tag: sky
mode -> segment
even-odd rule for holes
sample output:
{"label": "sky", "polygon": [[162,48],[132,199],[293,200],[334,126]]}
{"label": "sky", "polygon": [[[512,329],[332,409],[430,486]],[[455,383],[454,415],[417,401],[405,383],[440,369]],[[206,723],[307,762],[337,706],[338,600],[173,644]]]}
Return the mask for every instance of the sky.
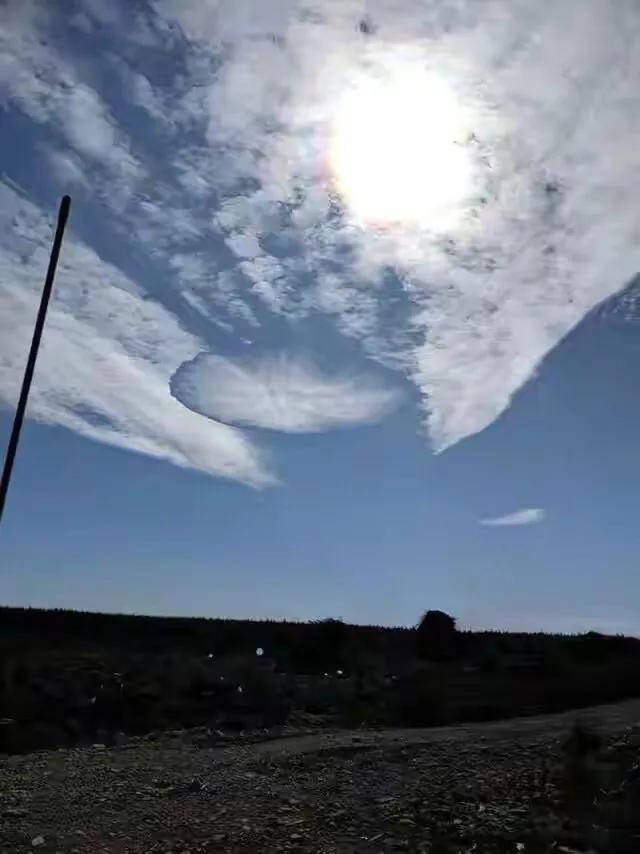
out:
{"label": "sky", "polygon": [[0,537],[0,603],[156,614],[295,619],[338,617],[357,623],[413,625],[427,608],[447,610],[466,628],[640,634],[640,444],[640,306],[640,93],[640,8],[635,0],[560,0],[551,7],[531,0],[156,0],[69,0],[64,9],[45,0],[4,0],[0,5],[0,441],[6,444],[19,391],[60,197],[69,193],[72,207]]}

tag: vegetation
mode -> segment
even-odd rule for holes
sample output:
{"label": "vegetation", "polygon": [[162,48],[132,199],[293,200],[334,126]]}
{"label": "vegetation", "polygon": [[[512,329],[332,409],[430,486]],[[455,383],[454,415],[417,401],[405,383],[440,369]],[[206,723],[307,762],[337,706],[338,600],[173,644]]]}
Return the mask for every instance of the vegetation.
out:
{"label": "vegetation", "polygon": [[418,656],[434,661],[445,661],[450,660],[456,655],[458,635],[456,628],[456,620],[444,612],[437,610],[430,610],[425,613],[416,629],[417,640],[416,649]]}
{"label": "vegetation", "polygon": [[637,851],[640,837],[640,764],[637,759],[640,746],[640,730],[637,726],[628,728],[620,737],[607,741],[600,734],[597,722],[578,716],[569,734],[560,745],[560,759],[551,770],[549,782],[556,795],[546,802],[539,812],[539,841],[546,842],[545,850],[555,849],[569,851],[597,851],[603,854],[630,854]]}
{"label": "vegetation", "polygon": [[458,631],[455,619],[441,611],[428,610],[415,629],[349,625],[335,618],[307,623],[166,618],[97,614],[55,610],[0,608],[0,752],[10,753],[96,742],[106,743],[163,729],[199,727],[227,731],[291,725],[388,726],[422,726],[557,711],[632,697],[640,693],[640,643],[639,639],[590,633],[576,636],[515,633]]}

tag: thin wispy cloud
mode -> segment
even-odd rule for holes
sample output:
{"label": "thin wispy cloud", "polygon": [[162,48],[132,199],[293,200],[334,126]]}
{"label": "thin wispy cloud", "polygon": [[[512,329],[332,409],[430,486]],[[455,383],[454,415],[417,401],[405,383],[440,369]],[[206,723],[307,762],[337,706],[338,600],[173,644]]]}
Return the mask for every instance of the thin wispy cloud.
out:
{"label": "thin wispy cloud", "polygon": [[190,409],[222,422],[292,433],[319,432],[336,428],[373,423],[390,414],[399,404],[402,396],[398,389],[370,374],[363,373],[350,375],[330,373],[321,370],[311,359],[295,354],[280,353],[275,355],[228,358],[211,354],[203,354],[182,366],[173,378],[172,389],[175,396]]}
{"label": "thin wispy cloud", "polygon": [[480,524],[486,526],[521,526],[535,524],[541,522],[545,517],[545,511],[541,508],[526,508],[502,516],[487,518],[480,520]]}
{"label": "thin wispy cloud", "polygon": [[144,168],[131,152],[127,138],[121,131],[108,105],[99,92],[80,77],[74,63],[47,39],[41,37],[47,29],[54,26],[55,12],[50,5],[31,1],[26,3],[6,4],[0,12],[0,51],[2,58],[0,77],[1,90],[6,100],[23,111],[37,125],[46,126],[65,141],[76,154],[109,169],[114,179],[128,180],[144,173]]}
{"label": "thin wispy cloud", "polygon": [[[66,239],[29,406],[30,417],[42,422],[67,427],[89,438],[164,459],[182,466],[260,486],[275,482],[263,453],[237,429],[208,422],[191,412],[171,396],[167,381],[175,366],[199,351],[203,344],[180,328],[175,318],[158,305],[142,299],[133,283],[70,234]],[[43,272],[46,268],[51,225],[34,205],[20,197],[14,189],[0,182],[0,339],[3,357],[0,361],[0,405],[15,406],[26,350],[31,337]]]}
{"label": "thin wispy cloud", "polygon": [[[246,338],[262,334],[277,317],[294,327],[320,317],[361,345],[363,352],[414,383],[431,446],[438,452],[484,429],[503,413],[549,352],[597,304],[624,287],[640,266],[636,200],[640,191],[640,100],[636,83],[640,73],[640,11],[635,0],[608,3],[562,0],[544,11],[535,0],[498,0],[482,10],[471,0],[375,0],[363,3],[247,0],[150,0],[136,4],[78,0],[67,20],[46,0],[31,0],[0,7],[0,103],[28,129],[49,170],[33,177],[33,215],[41,218],[42,199],[73,191],[75,244],[83,262],[68,254],[92,301],[97,269],[114,302],[87,319],[81,298],[53,317],[49,342],[52,363],[68,354],[64,370],[52,372],[33,412],[52,423],[246,482],[264,482],[270,470],[245,435],[197,416],[167,391],[172,374],[202,351],[217,352],[217,334]],[[469,186],[456,197],[456,217],[421,219],[420,205],[383,228],[358,220],[362,205],[349,204],[355,176],[344,174],[344,163],[360,163],[338,132],[339,180],[329,167],[336,123],[348,95],[385,65],[423,69],[443,79],[461,106],[465,133],[455,140],[473,174]],[[3,398],[14,400],[19,348],[12,330],[26,326],[30,310],[14,283],[39,278],[44,259],[16,251],[11,222],[3,246],[3,316],[8,332],[0,342],[0,363],[11,372]],[[432,98],[415,98],[415,136],[439,125]],[[158,338],[149,349],[134,343],[130,327],[151,311]],[[290,412],[265,404],[262,421],[285,425],[305,424],[289,393]],[[224,402],[230,422],[252,423],[237,388]],[[108,399],[109,426],[78,416],[82,409],[99,412]],[[392,174],[412,183],[399,155]],[[213,373],[237,377],[229,364],[214,363]],[[209,388],[203,359],[196,390]],[[262,389],[264,376],[256,366],[247,375]],[[217,398],[200,408],[210,414],[224,403]],[[73,355],[68,350],[66,326],[73,327]],[[84,232],[83,205],[95,226]]]}
{"label": "thin wispy cloud", "polygon": [[[385,270],[394,269],[410,307],[409,327],[420,340],[403,351],[407,372],[420,391],[433,447],[440,450],[488,426],[501,414],[544,357],[595,305],[625,285],[640,263],[634,202],[640,183],[640,167],[634,142],[640,129],[640,111],[628,109],[636,97],[634,81],[640,62],[632,47],[640,29],[640,14],[632,1],[619,4],[614,15],[605,4],[564,0],[543,16],[535,2],[498,2],[480,15],[475,3],[375,2],[367,5],[370,38],[358,26],[363,11],[359,5],[318,4],[315,16],[308,4],[282,3],[274,15],[263,14],[259,3],[236,15],[229,4],[180,3],[163,0],[155,5],[161,14],[176,21],[198,50],[215,57],[224,43],[235,47],[211,79],[201,105],[208,113],[206,132],[210,145],[231,152],[228,176],[259,183],[257,191],[238,193],[226,205],[223,233],[263,236],[271,232],[270,205],[283,202],[292,213],[280,226],[292,230],[305,258],[279,256],[271,274],[264,264],[258,293],[267,307],[284,311],[330,304],[338,318],[374,352],[388,353],[388,331],[383,324],[387,289],[379,285]],[[399,226],[381,231],[354,228],[347,218],[330,217],[332,190],[318,164],[335,103],[365,65],[410,45],[425,63],[440,66],[473,110],[473,149],[479,157],[473,192],[465,203],[464,228],[445,232]],[[294,284],[301,266],[315,283],[302,294]],[[361,299],[367,316],[366,331],[357,332]],[[326,259],[340,258],[341,269],[328,275]],[[247,150],[264,152],[260,158],[247,157]],[[373,286],[375,305],[372,321],[370,299]]]}

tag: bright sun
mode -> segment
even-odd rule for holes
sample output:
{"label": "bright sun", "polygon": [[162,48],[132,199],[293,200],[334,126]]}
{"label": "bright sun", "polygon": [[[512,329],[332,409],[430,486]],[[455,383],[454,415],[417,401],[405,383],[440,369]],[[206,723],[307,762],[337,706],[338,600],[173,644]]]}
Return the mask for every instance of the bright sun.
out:
{"label": "bright sun", "polygon": [[472,160],[465,142],[471,131],[468,114],[445,79],[417,65],[398,64],[397,68],[382,66],[377,74],[362,74],[338,104],[331,127],[329,146],[330,167],[336,187],[356,221],[363,225],[403,225],[423,227],[438,231],[452,228],[460,217],[472,183]]}

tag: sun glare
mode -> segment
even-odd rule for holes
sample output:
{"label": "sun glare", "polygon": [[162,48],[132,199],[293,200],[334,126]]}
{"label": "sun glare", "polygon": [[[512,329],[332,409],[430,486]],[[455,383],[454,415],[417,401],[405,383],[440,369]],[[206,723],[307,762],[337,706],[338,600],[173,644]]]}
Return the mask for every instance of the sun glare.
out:
{"label": "sun glare", "polygon": [[450,229],[460,217],[472,183],[472,158],[465,143],[470,133],[468,114],[445,79],[417,65],[410,67],[399,64],[397,68],[382,67],[377,73],[362,74],[339,102],[332,122],[329,145],[330,168],[335,186],[356,221],[365,226],[405,225],[440,230]]}

